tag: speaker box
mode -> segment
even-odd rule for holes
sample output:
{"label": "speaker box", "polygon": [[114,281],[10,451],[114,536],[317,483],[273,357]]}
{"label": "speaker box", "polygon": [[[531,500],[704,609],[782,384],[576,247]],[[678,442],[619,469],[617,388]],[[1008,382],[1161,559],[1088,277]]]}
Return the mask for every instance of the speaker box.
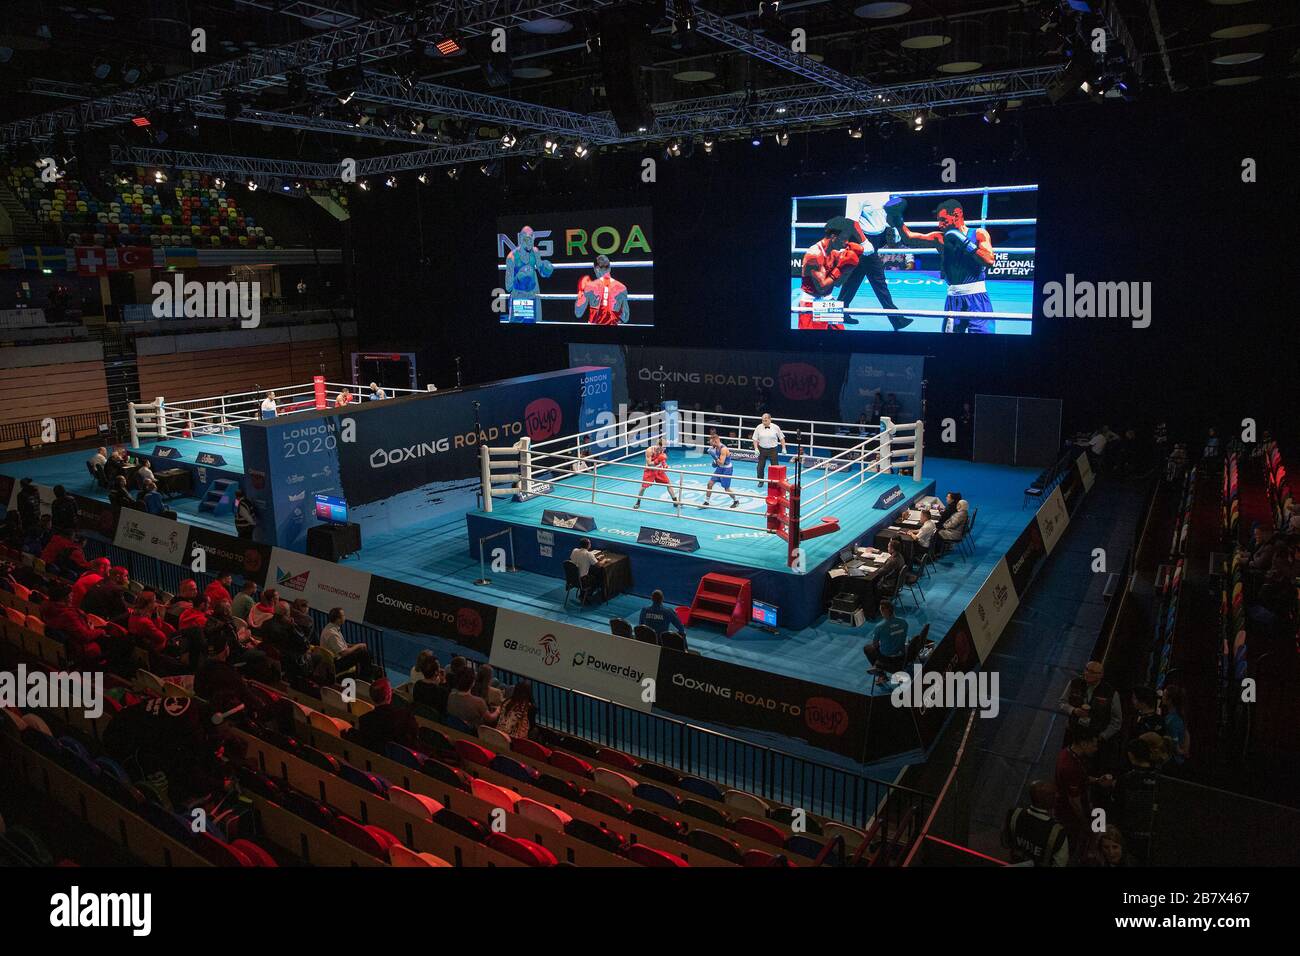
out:
{"label": "speaker box", "polygon": [[653,117],[643,78],[643,68],[651,64],[650,28],[662,15],[662,3],[656,12],[653,4],[626,4],[600,10],[597,19],[599,39],[599,60],[609,108],[621,133],[631,133],[651,124]]}
{"label": "speaker box", "polygon": [[316,525],[307,530],[306,553],[310,556],[337,563],[341,558],[361,550],[361,540],[360,525],[353,523],[337,525]]}

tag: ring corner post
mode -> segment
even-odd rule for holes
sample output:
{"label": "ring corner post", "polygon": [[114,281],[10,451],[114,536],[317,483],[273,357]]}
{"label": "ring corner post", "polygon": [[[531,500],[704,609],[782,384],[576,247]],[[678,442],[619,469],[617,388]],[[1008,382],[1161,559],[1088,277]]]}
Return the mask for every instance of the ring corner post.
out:
{"label": "ring corner post", "polygon": [[483,505],[483,510],[488,513],[492,512],[491,462],[489,448],[485,445],[480,445],[480,462],[481,494]]}
{"label": "ring corner post", "polygon": [[917,420],[914,426],[914,444],[913,457],[914,461],[913,474],[913,478],[918,481],[924,480],[922,471],[923,463],[923,454],[924,420]]}
{"label": "ring corner post", "polygon": [[892,454],[892,437],[896,428],[891,419],[881,415],[880,422],[878,457],[878,464],[877,469],[878,473],[893,474]]}
{"label": "ring corner post", "polygon": [[164,439],[168,437],[168,432],[166,416],[165,398],[159,395],[155,400],[155,416],[156,428],[158,436]]}

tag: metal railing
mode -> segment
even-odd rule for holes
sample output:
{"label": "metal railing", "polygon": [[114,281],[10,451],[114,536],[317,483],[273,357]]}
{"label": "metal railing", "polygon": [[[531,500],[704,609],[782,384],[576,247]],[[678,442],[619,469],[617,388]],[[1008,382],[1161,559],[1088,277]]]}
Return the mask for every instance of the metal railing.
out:
{"label": "metal railing", "polygon": [[[765,799],[859,827],[867,827],[880,813],[891,831],[898,830],[909,813],[917,819],[927,818],[933,799],[927,794],[784,752],[675,719],[630,709],[609,700],[531,680],[540,723],[549,729],[617,749],[729,787],[745,790]],[[526,678],[496,667],[494,673],[509,685]]]}

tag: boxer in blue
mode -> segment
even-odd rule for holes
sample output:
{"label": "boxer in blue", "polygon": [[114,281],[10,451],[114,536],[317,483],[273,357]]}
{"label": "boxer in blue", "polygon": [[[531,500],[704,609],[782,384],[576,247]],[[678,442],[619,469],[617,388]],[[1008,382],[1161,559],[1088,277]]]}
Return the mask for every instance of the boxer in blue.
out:
{"label": "boxer in blue", "polygon": [[[969,229],[965,222],[963,209],[959,201],[950,198],[935,209],[939,230],[927,233],[915,233],[904,224],[901,228],[902,236],[908,240],[935,244],[942,250],[940,271],[949,286],[944,308],[950,314],[945,318],[944,331],[959,333],[991,333],[995,330],[993,320],[978,315],[994,311],[986,290],[987,268],[996,261],[989,233],[983,228]],[[970,317],[958,317],[951,313],[971,313]]]}
{"label": "boxer in blue", "polygon": [[715,483],[719,484],[723,491],[732,498],[731,508],[739,506],[739,499],[730,489],[734,469],[729,448],[722,443],[720,438],[715,432],[710,438],[708,452],[714,463],[713,472],[707,484],[705,498],[701,507],[709,506],[712,491]]}

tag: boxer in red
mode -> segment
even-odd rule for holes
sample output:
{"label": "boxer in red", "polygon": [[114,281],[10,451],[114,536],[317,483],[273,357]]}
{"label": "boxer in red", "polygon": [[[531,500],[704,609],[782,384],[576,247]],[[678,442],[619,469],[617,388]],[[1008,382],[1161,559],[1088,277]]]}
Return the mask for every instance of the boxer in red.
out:
{"label": "boxer in red", "polygon": [[630,317],[630,307],[627,287],[610,274],[610,259],[601,253],[594,261],[595,279],[585,275],[580,281],[574,309],[575,316],[580,319],[586,314],[588,323],[599,325],[615,325],[627,323]]}
{"label": "boxer in red", "polygon": [[834,288],[859,264],[864,247],[855,241],[858,237],[855,225],[845,217],[837,217],[826,223],[823,238],[809,248],[803,257],[801,289],[797,304],[799,309],[798,328],[803,329],[843,331],[843,323],[814,320],[813,307],[814,301],[834,299]]}
{"label": "boxer in red", "polygon": [[649,485],[661,483],[665,485],[675,506],[679,505],[678,500],[672,489],[669,478],[664,469],[667,463],[667,458],[665,440],[661,437],[654,442],[646,451],[646,466],[643,472],[643,479],[634,508],[640,509],[642,497]]}

